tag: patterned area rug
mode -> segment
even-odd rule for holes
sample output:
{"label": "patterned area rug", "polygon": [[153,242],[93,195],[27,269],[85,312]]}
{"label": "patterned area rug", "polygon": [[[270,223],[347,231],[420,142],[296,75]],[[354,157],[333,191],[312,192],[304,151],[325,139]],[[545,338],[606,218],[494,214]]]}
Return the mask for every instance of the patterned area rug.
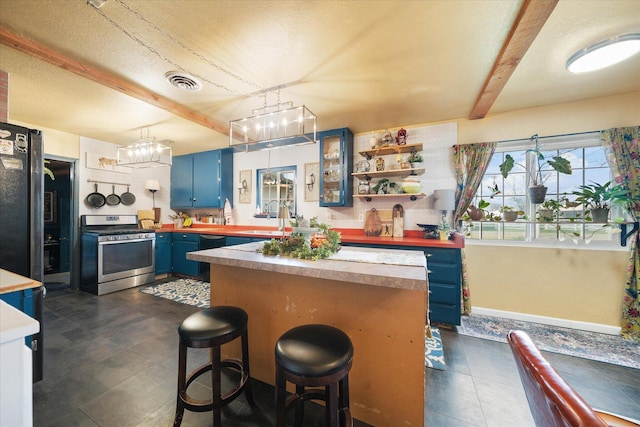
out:
{"label": "patterned area rug", "polygon": [[425,367],[441,370],[446,370],[443,347],[439,329],[433,326],[431,327],[432,335],[431,339],[425,336]]}
{"label": "patterned area rug", "polygon": [[[140,292],[164,298],[185,304],[206,308],[210,306],[210,283],[190,279],[179,279],[173,281],[155,285],[141,289]],[[438,328],[431,327],[432,333],[432,338],[425,337],[425,366],[431,368],[442,370],[446,369],[445,365],[443,347]]]}
{"label": "patterned area rug", "polygon": [[140,290],[141,292],[175,301],[185,304],[196,306],[202,308],[206,308],[210,307],[210,284],[206,282],[190,279],[179,279],[173,281],[151,286]]}
{"label": "patterned area rug", "polygon": [[583,358],[613,364],[640,369],[640,345],[623,339],[619,336],[598,333],[509,319],[472,314],[468,316],[462,316],[462,325],[456,328],[459,334],[507,343],[506,335],[509,330],[516,329],[522,330],[529,334],[537,347],[541,350]]}

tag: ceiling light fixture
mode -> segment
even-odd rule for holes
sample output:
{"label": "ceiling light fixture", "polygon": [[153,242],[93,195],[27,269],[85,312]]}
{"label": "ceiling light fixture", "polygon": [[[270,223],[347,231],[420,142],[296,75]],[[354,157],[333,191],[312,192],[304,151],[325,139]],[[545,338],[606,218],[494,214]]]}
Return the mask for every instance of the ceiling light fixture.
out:
{"label": "ceiling light fixture", "polygon": [[104,5],[107,1],[108,0],[87,0],[87,3],[98,9]]}
{"label": "ceiling light fixture", "polygon": [[229,137],[230,145],[238,151],[255,151],[275,147],[307,144],[316,142],[317,117],[304,105],[295,108],[292,102],[280,103],[278,92],[278,104],[266,106],[266,93],[264,107],[252,111],[252,116],[230,121]]}
{"label": "ceiling light fixture", "polygon": [[573,73],[582,73],[601,69],[620,62],[640,52],[640,33],[632,33],[615,36],[580,50],[570,57],[566,64],[567,70]]}
{"label": "ceiling light fixture", "polygon": [[147,137],[142,138],[129,146],[118,147],[117,152],[117,165],[120,166],[135,168],[143,168],[163,166],[171,166],[172,162],[172,148],[160,142],[155,142],[155,137],[150,137],[147,129]]}

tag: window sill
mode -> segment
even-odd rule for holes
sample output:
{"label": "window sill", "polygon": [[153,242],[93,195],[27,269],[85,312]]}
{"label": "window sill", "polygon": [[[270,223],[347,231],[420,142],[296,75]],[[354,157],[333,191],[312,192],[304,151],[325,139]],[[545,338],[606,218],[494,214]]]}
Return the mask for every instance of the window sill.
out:
{"label": "window sill", "polygon": [[578,240],[577,244],[570,239],[564,241],[554,240],[540,240],[531,242],[527,241],[491,240],[479,240],[465,237],[465,246],[483,246],[506,247],[534,248],[539,249],[583,250],[609,251],[616,252],[624,252],[629,250],[629,246],[622,247],[619,242],[611,241],[592,241],[587,244],[584,240]]}

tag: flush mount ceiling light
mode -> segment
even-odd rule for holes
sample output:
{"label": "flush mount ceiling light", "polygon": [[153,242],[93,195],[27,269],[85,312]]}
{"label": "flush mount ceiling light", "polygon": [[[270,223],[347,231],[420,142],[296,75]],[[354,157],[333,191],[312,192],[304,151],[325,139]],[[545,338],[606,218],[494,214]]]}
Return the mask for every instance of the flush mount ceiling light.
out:
{"label": "flush mount ceiling light", "polygon": [[147,130],[147,137],[142,138],[129,146],[118,147],[117,152],[117,165],[120,166],[135,168],[145,168],[163,166],[171,166],[172,162],[172,148],[160,142],[156,142],[154,137],[150,137]]}
{"label": "flush mount ceiling light", "polygon": [[580,50],[570,57],[566,64],[567,70],[573,73],[579,73],[597,70],[604,68],[622,61],[640,52],[640,33],[631,33],[613,37]]}
{"label": "flush mount ceiling light", "polygon": [[230,121],[229,139],[230,145],[238,151],[254,151],[285,146],[307,144],[316,142],[316,127],[317,117],[306,106],[294,107],[292,102],[281,103],[261,108],[253,111],[252,116]]}

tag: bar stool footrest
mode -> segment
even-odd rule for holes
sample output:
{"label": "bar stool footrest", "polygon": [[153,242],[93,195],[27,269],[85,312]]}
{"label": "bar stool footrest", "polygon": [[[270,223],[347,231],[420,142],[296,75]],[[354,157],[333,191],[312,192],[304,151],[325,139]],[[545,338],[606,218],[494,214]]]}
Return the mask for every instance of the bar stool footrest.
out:
{"label": "bar stool footrest", "polygon": [[[213,399],[205,400],[194,399],[188,395],[187,391],[191,383],[205,373],[212,370],[212,363],[206,363],[195,370],[189,375],[186,381],[184,391],[179,392],[179,397],[186,409],[195,412],[206,412],[213,410]],[[229,368],[241,373],[240,381],[228,392],[221,396],[221,406],[228,404],[243,392],[249,380],[249,373],[244,369],[241,361],[236,359],[225,359],[220,362],[221,368]]]}

